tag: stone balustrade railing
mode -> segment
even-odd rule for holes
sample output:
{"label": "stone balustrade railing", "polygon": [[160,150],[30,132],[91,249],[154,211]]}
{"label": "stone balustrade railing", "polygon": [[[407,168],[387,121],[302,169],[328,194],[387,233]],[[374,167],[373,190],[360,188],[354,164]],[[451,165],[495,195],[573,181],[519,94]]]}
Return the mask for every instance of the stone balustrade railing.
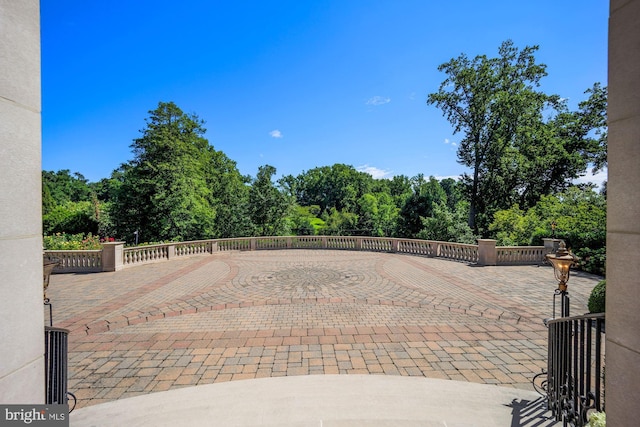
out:
{"label": "stone balustrade railing", "polygon": [[78,251],[45,251],[45,259],[57,259],[61,263],[53,271],[57,273],[114,271],[133,266],[164,261],[180,257],[228,251],[273,250],[282,249],[326,249],[385,252],[427,256],[483,265],[507,265],[540,264],[544,262],[546,254],[554,251],[554,239],[544,239],[545,246],[521,246],[497,247],[494,239],[480,239],[476,245],[450,242],[378,237],[334,236],[275,236],[271,237],[252,237],[164,243],[160,244],[124,248],[124,242],[105,243],[102,250]]}
{"label": "stone balustrade railing", "polygon": [[527,247],[509,246],[496,248],[497,254],[497,265],[510,265],[527,264],[531,263],[534,264],[540,262],[541,259],[544,260],[545,256],[548,252],[546,246],[531,246]]}
{"label": "stone balustrade railing", "polygon": [[77,250],[54,250],[52,251],[45,251],[44,258],[45,263],[48,262],[57,262],[58,264],[53,271],[56,272],[76,272],[80,273],[85,272],[99,272],[103,271],[102,258],[102,250],[85,250],[81,251]]}

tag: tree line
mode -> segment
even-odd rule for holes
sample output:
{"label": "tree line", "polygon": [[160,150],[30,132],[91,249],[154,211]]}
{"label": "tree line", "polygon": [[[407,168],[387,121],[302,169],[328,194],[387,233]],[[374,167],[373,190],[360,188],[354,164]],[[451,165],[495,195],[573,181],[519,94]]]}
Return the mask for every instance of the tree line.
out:
{"label": "tree line", "polygon": [[589,250],[588,259],[604,258],[606,192],[599,193],[589,186],[575,186],[571,182],[591,168],[596,171],[606,166],[606,89],[597,83],[585,91],[586,97],[573,112],[561,96],[545,94],[538,88],[547,68],[535,61],[536,46],[518,49],[509,40],[500,46],[497,57],[478,56],[472,59],[463,54],[438,67],[447,76],[436,92],[429,94],[427,102],[439,108],[461,137],[457,151],[458,161],[470,169],[457,180],[398,175],[390,179],[377,179],[346,164],[325,165],[275,180],[277,170],[268,164],[260,167],[254,177],[240,174],[235,162],[208,142],[203,121],[195,114],[185,114],[174,102],[160,102],[147,118],[145,127],[131,145],[133,158],[112,172],[111,176],[91,184],[80,173],[43,171],[43,233],[80,233],[112,237],[131,243],[249,236],[331,234],[404,237],[473,243],[479,237],[497,238],[500,244],[535,244],[554,233],[571,241],[576,249]]}

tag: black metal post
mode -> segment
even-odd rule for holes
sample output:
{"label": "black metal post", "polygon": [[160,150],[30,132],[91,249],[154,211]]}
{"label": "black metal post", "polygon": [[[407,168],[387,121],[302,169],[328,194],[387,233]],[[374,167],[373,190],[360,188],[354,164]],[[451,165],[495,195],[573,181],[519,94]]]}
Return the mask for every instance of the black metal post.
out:
{"label": "black metal post", "polygon": [[49,308],[50,323],[50,327],[52,327],[52,305],[49,298],[45,298],[47,299],[44,299],[44,305],[48,306]]}
{"label": "black metal post", "polygon": [[570,301],[569,294],[566,290],[564,291],[560,291],[561,299],[561,317],[569,317],[570,315]]}

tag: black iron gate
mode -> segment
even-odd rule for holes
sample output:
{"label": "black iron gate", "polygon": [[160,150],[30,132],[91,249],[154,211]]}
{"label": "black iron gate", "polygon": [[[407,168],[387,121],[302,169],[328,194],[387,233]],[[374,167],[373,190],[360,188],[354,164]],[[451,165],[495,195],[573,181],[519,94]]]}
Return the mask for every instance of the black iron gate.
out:
{"label": "black iron gate", "polygon": [[556,421],[563,421],[564,426],[569,425],[583,427],[588,421],[588,413],[595,411],[604,411],[604,353],[605,313],[559,318],[546,321],[548,328],[548,364],[546,376],[546,394],[549,408],[552,412]]}
{"label": "black iron gate", "polygon": [[70,396],[73,403],[70,407],[70,413],[75,406],[76,400],[75,396],[67,391],[67,377],[68,335],[69,331],[65,329],[45,326],[45,404],[69,404]]}

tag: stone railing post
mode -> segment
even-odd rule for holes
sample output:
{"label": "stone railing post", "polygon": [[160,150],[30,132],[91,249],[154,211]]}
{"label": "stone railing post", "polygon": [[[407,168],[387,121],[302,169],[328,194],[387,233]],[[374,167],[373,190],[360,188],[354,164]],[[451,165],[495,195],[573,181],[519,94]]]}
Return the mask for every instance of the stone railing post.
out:
{"label": "stone railing post", "polygon": [[394,239],[392,240],[391,241],[391,251],[395,253],[396,252],[398,252],[399,244],[399,240],[395,239]]}
{"label": "stone railing post", "polygon": [[123,259],[123,251],[125,242],[103,242],[102,257],[102,271],[118,271],[124,268]]}
{"label": "stone railing post", "polygon": [[327,236],[322,236],[321,241],[322,239],[322,247],[323,249],[327,249],[328,245],[328,241]]}
{"label": "stone railing post", "polygon": [[496,245],[497,241],[493,239],[478,239],[478,264],[486,266],[493,266],[497,265],[497,258]]}
{"label": "stone railing post", "polygon": [[250,250],[255,252],[257,244],[256,238],[250,238]]}
{"label": "stone railing post", "polygon": [[292,238],[291,236],[287,236],[285,240],[286,240],[286,248],[288,249],[292,248]]}
{"label": "stone railing post", "polygon": [[557,250],[559,245],[560,239],[547,238],[543,238],[544,245],[545,249],[544,248],[545,254],[550,253],[555,253]]}
{"label": "stone railing post", "polygon": [[356,237],[355,246],[355,250],[362,250],[362,244],[363,238],[359,237]]}
{"label": "stone railing post", "polygon": [[174,258],[176,255],[176,248],[175,244],[171,244],[167,246],[167,258],[170,259]]}

